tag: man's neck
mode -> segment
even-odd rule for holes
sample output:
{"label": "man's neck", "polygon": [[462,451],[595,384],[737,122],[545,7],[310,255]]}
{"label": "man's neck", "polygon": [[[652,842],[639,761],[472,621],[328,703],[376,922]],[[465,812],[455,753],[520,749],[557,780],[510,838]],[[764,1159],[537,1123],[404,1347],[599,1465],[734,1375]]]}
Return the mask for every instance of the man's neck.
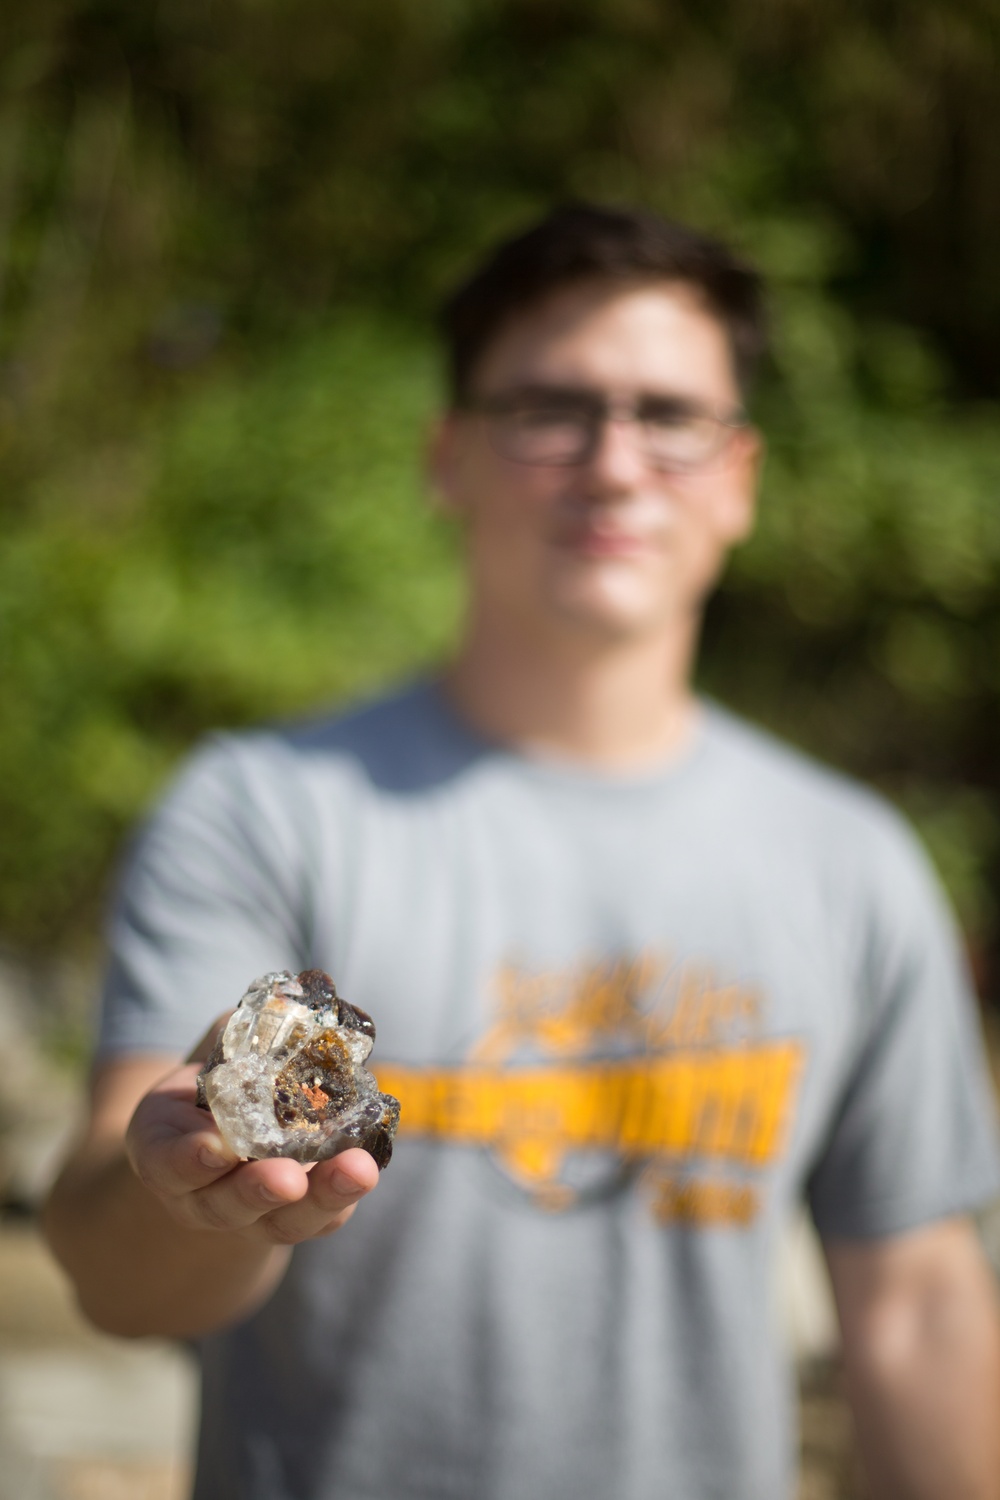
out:
{"label": "man's neck", "polygon": [[636,770],[662,763],[683,750],[693,731],[698,711],[689,680],[697,627],[693,619],[689,627],[631,638],[601,641],[572,631],[519,640],[516,630],[495,631],[472,618],[454,663],[445,674],[444,688],[455,709],[477,732],[535,755],[613,771]]}

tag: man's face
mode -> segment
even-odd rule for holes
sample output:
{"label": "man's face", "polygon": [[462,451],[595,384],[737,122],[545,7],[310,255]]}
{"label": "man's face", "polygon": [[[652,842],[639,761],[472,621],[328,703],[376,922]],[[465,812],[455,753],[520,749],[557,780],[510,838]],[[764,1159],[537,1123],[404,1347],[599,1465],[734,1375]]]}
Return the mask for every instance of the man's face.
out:
{"label": "man's face", "polygon": [[[557,624],[607,639],[663,630],[680,615],[691,618],[714,583],[730,546],[746,535],[751,525],[759,440],[749,427],[711,426],[712,418],[732,416],[740,406],[728,336],[692,289],[676,283],[642,283],[625,287],[586,281],[555,294],[503,328],[475,371],[473,397],[478,409],[451,413],[442,422],[432,454],[433,475],[448,507],[464,518],[472,595],[487,617],[531,630]],[[706,461],[677,465],[669,423],[677,412],[705,413],[719,449]],[[611,408],[611,416],[591,422],[591,441],[577,452],[545,439],[561,403],[583,412]],[[653,420],[643,426],[629,417],[633,409]]]}

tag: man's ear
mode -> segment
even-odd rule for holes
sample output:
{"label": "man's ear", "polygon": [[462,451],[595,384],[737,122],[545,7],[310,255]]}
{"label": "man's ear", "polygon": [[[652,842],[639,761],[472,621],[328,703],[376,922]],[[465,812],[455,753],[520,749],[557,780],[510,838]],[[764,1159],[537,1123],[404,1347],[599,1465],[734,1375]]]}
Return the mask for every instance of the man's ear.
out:
{"label": "man's ear", "polygon": [[428,434],[425,452],[425,472],[433,499],[434,508],[448,514],[456,515],[462,513],[463,508],[458,481],[458,440],[457,421],[454,412],[446,411],[436,419]]}
{"label": "man's ear", "polygon": [[726,507],[726,539],[729,545],[737,545],[747,539],[753,531],[756,518],[758,488],[766,451],[764,437],[757,428],[751,426],[740,431],[735,442]]}

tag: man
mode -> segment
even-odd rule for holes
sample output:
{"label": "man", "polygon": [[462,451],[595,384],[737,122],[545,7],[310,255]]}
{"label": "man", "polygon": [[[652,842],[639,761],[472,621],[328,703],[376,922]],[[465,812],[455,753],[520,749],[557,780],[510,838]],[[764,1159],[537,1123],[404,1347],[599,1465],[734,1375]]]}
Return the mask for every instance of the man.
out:
{"label": "man", "polygon": [[[762,342],[758,280],[721,245],[644,213],[574,206],[499,249],[445,309],[453,390],[430,456],[438,493],[464,526],[470,604],[460,646],[447,672],[343,719],[217,740],[196,757],[151,824],[123,885],[89,1130],[53,1193],[47,1230],[93,1321],[114,1333],[199,1336],[205,1378],[197,1500],[471,1500],[774,1500],[791,1492],[790,1378],[774,1334],[769,1282],[776,1234],[797,1194],[807,1193],[829,1259],[859,1430],[876,1495],[979,1500],[1000,1496],[1000,1343],[996,1294],[967,1213],[999,1190],[994,1130],[971,1004],[949,921],[912,838],[880,801],[696,699],[689,684],[700,616],[729,550],[750,531],[761,442],[743,413],[743,388]],[[197,1063],[179,1064],[187,1046],[261,971],[323,966],[379,1026],[374,1069],[404,1110],[395,1159],[380,1183],[372,1159],[355,1150],[308,1171],[288,1160],[236,1163],[193,1098]]]}

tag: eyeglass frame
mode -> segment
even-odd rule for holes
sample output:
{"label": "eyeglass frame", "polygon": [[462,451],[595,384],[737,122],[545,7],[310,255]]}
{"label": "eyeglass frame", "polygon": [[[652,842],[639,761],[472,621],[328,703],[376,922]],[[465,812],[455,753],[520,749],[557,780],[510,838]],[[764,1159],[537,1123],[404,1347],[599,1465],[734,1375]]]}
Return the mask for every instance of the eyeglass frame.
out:
{"label": "eyeglass frame", "polygon": [[723,455],[738,431],[750,428],[750,418],[742,407],[731,408],[726,414],[707,406],[665,393],[643,392],[629,399],[615,400],[592,388],[555,385],[530,385],[491,395],[465,397],[454,404],[457,412],[499,419],[535,398],[540,406],[546,400],[578,401],[582,407],[590,406],[588,440],[579,455],[564,459],[525,459],[514,457],[494,441],[492,430],[487,426],[490,445],[500,458],[524,467],[557,468],[576,467],[592,461],[608,421],[628,421],[643,426],[647,420],[639,411],[644,402],[661,402],[693,416],[709,419],[728,432],[714,451],[704,459],[692,464],[667,463],[654,459],[644,450],[643,455],[650,466],[662,472],[698,472]]}

